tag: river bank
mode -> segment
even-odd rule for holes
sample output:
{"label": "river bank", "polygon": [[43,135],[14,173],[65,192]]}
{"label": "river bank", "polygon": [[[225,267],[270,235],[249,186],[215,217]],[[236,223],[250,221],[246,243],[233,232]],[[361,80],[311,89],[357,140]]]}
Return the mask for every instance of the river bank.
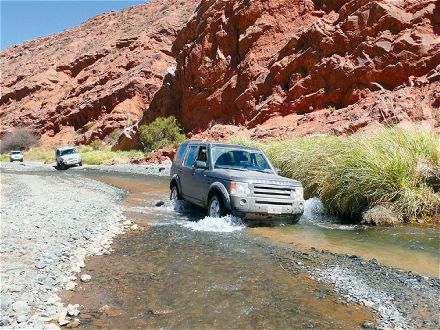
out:
{"label": "river bank", "polygon": [[122,214],[122,208],[116,203],[126,195],[123,190],[92,180],[72,176],[19,174],[12,174],[2,171],[1,179],[1,306],[0,325],[22,328],[51,328],[51,320],[61,325],[69,323],[67,314],[77,315],[78,306],[68,311],[60,301],[60,295],[65,289],[74,288],[76,275],[84,265],[85,258],[90,255],[108,253],[113,237],[123,232],[130,223]]}

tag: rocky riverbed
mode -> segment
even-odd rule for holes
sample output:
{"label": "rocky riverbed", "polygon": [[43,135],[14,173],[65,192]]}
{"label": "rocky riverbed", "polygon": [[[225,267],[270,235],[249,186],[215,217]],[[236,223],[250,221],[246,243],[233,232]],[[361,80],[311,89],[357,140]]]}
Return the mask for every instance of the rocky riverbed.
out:
{"label": "rocky riverbed", "polygon": [[64,291],[75,287],[76,274],[84,267],[85,256],[108,253],[113,237],[122,232],[129,223],[123,216],[121,208],[116,202],[126,195],[122,190],[96,181],[77,176],[62,176],[54,174],[39,175],[6,173],[2,170],[1,179],[1,305],[0,325],[21,328],[48,328],[69,324],[78,314],[78,306],[63,307],[59,297]]}

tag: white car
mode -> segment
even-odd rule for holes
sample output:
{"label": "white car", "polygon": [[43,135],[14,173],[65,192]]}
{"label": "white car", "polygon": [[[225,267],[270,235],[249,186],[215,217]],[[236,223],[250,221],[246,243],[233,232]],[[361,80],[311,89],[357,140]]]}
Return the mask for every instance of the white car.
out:
{"label": "white car", "polygon": [[24,158],[23,159],[23,154],[18,150],[14,150],[10,152],[10,162],[17,161],[23,162]]}
{"label": "white car", "polygon": [[57,166],[58,166],[63,169],[65,169],[71,166],[75,166],[77,165],[82,166],[82,159],[80,153],[79,154],[75,147],[62,147],[56,149],[56,153],[55,154]]}

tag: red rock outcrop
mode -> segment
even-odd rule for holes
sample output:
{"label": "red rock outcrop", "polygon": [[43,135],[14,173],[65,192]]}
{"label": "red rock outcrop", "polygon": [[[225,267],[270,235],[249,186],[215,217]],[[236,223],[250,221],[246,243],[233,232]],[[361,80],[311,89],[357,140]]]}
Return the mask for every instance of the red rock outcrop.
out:
{"label": "red rock outcrop", "polygon": [[153,95],[162,84],[164,74],[175,65],[175,60],[171,55],[171,47],[177,34],[193,13],[199,0],[156,0],[120,11],[99,15],[74,28],[7,48],[0,53],[2,78],[1,79],[0,116],[1,120],[0,137],[15,127],[23,126],[35,129],[45,144],[71,143],[85,144],[95,139],[108,139],[113,132],[124,128],[138,121],[145,107],[148,107]]}
{"label": "red rock outcrop", "polygon": [[435,0],[295,0],[206,0],[201,3],[196,13],[178,35],[173,45],[173,52],[177,60],[176,71],[167,73],[162,87],[155,95],[141,122],[146,124],[159,116],[174,115],[186,129],[197,133],[218,124],[241,125],[251,130],[250,134],[256,137],[281,137],[287,135],[301,135],[318,132],[350,133],[380,124],[393,124],[421,121],[431,127],[438,127],[440,83],[440,3]]}
{"label": "red rock outcrop", "polygon": [[152,152],[147,156],[142,158],[132,160],[131,163],[136,164],[158,164],[171,163],[171,161],[174,157],[176,153],[176,148],[172,147],[168,147],[168,148],[159,149]]}

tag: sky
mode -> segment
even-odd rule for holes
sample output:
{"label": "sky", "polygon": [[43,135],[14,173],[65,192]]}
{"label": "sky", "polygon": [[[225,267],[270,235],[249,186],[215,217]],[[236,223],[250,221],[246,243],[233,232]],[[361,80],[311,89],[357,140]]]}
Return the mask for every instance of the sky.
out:
{"label": "sky", "polygon": [[75,26],[98,14],[124,8],[147,1],[143,0],[134,1],[130,0],[119,0],[115,1],[103,0],[48,0],[44,1],[34,0],[0,0],[1,34],[1,49],[39,37],[58,32]]}

